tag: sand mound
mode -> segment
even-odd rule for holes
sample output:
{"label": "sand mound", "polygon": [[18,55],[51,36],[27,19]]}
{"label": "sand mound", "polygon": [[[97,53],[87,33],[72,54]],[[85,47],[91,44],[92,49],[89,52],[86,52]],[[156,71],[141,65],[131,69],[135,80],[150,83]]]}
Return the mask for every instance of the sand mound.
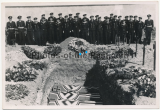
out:
{"label": "sand mound", "polygon": [[64,41],[60,43],[61,48],[64,50],[66,50],[64,49],[68,50],[68,45],[71,40],[75,38],[76,37],[70,37],[64,40]]}

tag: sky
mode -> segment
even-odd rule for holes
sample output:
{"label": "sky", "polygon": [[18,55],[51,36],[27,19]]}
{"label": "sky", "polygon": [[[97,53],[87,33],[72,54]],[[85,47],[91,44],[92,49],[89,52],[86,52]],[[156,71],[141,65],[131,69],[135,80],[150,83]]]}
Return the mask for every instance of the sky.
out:
{"label": "sky", "polygon": [[153,16],[150,18],[154,20],[154,23],[156,23],[156,5],[154,4],[138,4],[126,5],[128,4],[122,5],[110,5],[112,4],[105,6],[74,6],[66,7],[68,6],[58,7],[37,7],[31,6],[33,7],[15,7],[5,8],[5,17],[6,23],[8,20],[8,16],[12,16],[13,17],[13,21],[17,21],[17,16],[21,15],[22,16],[22,20],[26,21],[28,19],[25,17],[29,16],[33,17],[31,19],[33,20],[34,17],[37,17],[39,21],[40,19],[42,14],[45,14],[47,19],[50,15],[48,15],[52,12],[53,12],[55,17],[58,17],[58,13],[62,13],[64,15],[62,15],[63,17],[71,13],[73,14],[73,17],[78,11],[80,14],[81,19],[83,16],[83,14],[87,14],[88,19],[90,16],[91,15],[100,15],[102,18],[103,21],[104,17],[105,16],[109,16],[111,12],[112,13],[118,16],[121,15],[123,20],[124,18],[124,16],[128,15],[137,15],[138,17],[142,17],[142,21],[145,21],[143,20],[147,19],[147,15],[150,14]]}

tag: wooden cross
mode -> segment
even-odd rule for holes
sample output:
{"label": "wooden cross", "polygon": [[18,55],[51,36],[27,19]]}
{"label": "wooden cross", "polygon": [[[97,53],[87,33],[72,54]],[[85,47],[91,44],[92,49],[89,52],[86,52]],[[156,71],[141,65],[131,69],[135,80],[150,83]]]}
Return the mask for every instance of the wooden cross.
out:
{"label": "wooden cross", "polygon": [[143,66],[145,62],[145,60],[144,62],[145,58],[145,45],[147,44],[146,39],[147,38],[144,38],[143,43],[144,47],[143,45]]}
{"label": "wooden cross", "polygon": [[156,42],[155,40],[153,45],[154,53],[154,63],[153,66],[154,64],[153,68],[155,71],[156,66]]}

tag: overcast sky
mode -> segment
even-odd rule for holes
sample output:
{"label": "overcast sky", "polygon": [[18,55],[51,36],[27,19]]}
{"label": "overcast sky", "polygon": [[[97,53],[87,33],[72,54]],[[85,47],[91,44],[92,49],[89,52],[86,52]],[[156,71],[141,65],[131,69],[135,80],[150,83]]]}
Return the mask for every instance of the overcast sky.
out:
{"label": "overcast sky", "polygon": [[143,18],[142,20],[145,21],[143,20],[147,19],[147,14],[151,14],[153,16],[150,18],[154,20],[154,24],[156,21],[156,5],[154,4],[136,4],[132,5],[118,5],[100,6],[79,6],[61,7],[23,7],[5,8],[5,15],[6,23],[8,20],[8,16],[13,16],[13,21],[17,21],[17,16],[21,15],[23,20],[25,21],[28,19],[25,17],[30,16],[31,16],[33,20],[34,17],[37,17],[39,21],[40,19],[42,14],[46,14],[46,18],[48,18],[51,11],[52,12],[53,12],[55,17],[58,17],[58,13],[62,13],[64,15],[62,15],[63,17],[71,13],[74,15],[75,15],[75,13],[79,12],[81,17],[83,17],[83,14],[87,14],[88,19],[90,15],[100,15],[102,18],[103,21],[104,16],[109,16],[110,13],[112,13],[118,16],[121,15],[124,19],[124,16],[128,15],[135,15],[139,16]]}

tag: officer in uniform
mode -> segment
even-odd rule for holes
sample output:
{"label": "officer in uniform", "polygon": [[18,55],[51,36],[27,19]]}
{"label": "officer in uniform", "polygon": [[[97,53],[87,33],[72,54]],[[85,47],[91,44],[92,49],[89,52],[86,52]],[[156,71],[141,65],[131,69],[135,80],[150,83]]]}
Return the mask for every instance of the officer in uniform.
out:
{"label": "officer in uniform", "polygon": [[83,14],[82,22],[83,21],[85,21],[83,19],[85,18],[88,23],[89,21],[88,17],[87,19],[87,14]]}
{"label": "officer in uniform", "polygon": [[120,36],[120,40],[123,41],[123,38],[121,36],[121,25],[123,21],[121,20],[122,16],[118,16],[118,22],[117,20],[118,26],[118,31],[117,35]]}
{"label": "officer in uniform", "polygon": [[98,31],[97,28],[99,19],[99,15],[96,15],[95,18],[97,19],[94,20],[96,24],[95,35],[95,41],[99,42],[98,41],[99,39],[97,33],[98,35]]}
{"label": "officer in uniform", "polygon": [[40,33],[41,31],[40,36],[41,36],[40,38],[41,42],[40,40],[40,45],[45,46],[47,41],[47,32],[48,24],[43,16],[41,23],[40,24]]}
{"label": "officer in uniform", "polygon": [[130,43],[134,43],[134,41],[135,35],[134,37],[135,33],[135,27],[133,19],[133,16],[131,14],[130,19],[128,23],[128,28],[129,38],[127,38],[127,41],[130,45]]}
{"label": "officer in uniform", "polygon": [[154,25],[154,22],[151,18],[150,20],[151,16],[150,14],[146,16],[149,18],[146,20],[145,21],[145,30],[146,38],[148,45],[150,45],[151,39],[151,33],[153,29]]}
{"label": "officer in uniform", "polygon": [[103,22],[103,34],[104,32],[103,44],[111,44],[111,25],[110,18],[106,16],[107,17],[104,17],[105,20]]}
{"label": "officer in uniform", "polygon": [[137,24],[138,37],[137,41],[138,41],[139,44],[143,43],[141,42],[142,36],[142,32],[144,28],[144,23],[142,21],[142,17],[139,17],[139,20]]}
{"label": "officer in uniform", "polygon": [[14,39],[15,41],[15,31],[16,25],[14,21],[12,21],[12,16],[10,16],[8,17],[9,21],[9,23],[8,21],[6,26],[7,32],[7,44],[12,45],[16,44],[15,43]]}
{"label": "officer in uniform", "polygon": [[114,15],[114,17],[111,23],[112,27],[111,25],[111,41],[113,45],[115,43],[115,39],[117,39],[118,28],[117,15]]}
{"label": "officer in uniform", "polygon": [[72,28],[73,24],[73,21],[72,14],[69,14],[69,20],[68,18],[69,24],[69,28],[70,36],[73,36],[73,29],[72,31],[73,27]]}
{"label": "officer in uniform", "polygon": [[73,23],[73,27],[72,25],[73,32],[73,36],[79,38],[80,36],[80,22],[78,22],[78,17],[76,16],[74,16],[75,21],[74,19]]}
{"label": "officer in uniform", "polygon": [[126,36],[128,32],[127,25],[125,20],[123,20],[120,25],[120,29],[119,27],[120,31],[119,29],[120,33],[120,36],[121,40],[123,43],[123,45],[125,41],[126,43],[127,39],[127,36]]}
{"label": "officer in uniform", "polygon": [[90,19],[89,24],[89,37],[90,41],[89,39],[90,43],[93,43],[94,44],[96,40],[95,41],[95,36],[96,24],[94,20],[94,16],[90,16],[91,21]]}
{"label": "officer in uniform", "polygon": [[35,16],[33,24],[34,36],[35,40],[35,44],[40,46],[40,39],[41,41],[40,36],[40,23],[38,22],[36,17]]}
{"label": "officer in uniform", "polygon": [[57,43],[60,43],[62,40],[62,35],[63,27],[61,22],[60,19],[57,19],[56,26],[56,35],[57,39],[56,37]]}
{"label": "officer in uniform", "polygon": [[135,43],[138,38],[138,23],[137,16],[134,16],[134,20],[135,32],[135,37],[134,41]]}
{"label": "officer in uniform", "polygon": [[81,25],[81,30],[82,38],[88,41],[89,42],[88,38],[88,34],[89,26],[86,18],[83,18],[83,21]]}
{"label": "officer in uniform", "polygon": [[101,21],[101,17],[98,17],[97,28],[96,27],[97,36],[97,40],[98,44],[103,44],[103,22]]}
{"label": "officer in uniform", "polygon": [[21,16],[16,17],[20,20],[18,22],[17,20],[17,25],[18,31],[19,37],[18,35],[19,39],[19,45],[25,45],[25,40],[26,42],[25,35],[25,22],[21,20],[22,16]]}
{"label": "officer in uniform", "polygon": [[111,13],[110,16],[109,21],[111,22],[114,18],[113,13]]}
{"label": "officer in uniform", "polygon": [[27,37],[27,44],[29,45],[33,45],[33,41],[34,43],[33,38],[33,33],[34,35],[33,30],[33,21],[31,20],[31,16],[26,17],[29,19],[26,21]]}
{"label": "officer in uniform", "polygon": [[80,13],[76,13],[77,19],[78,17],[78,22],[80,22],[81,24],[82,20],[80,17]]}
{"label": "officer in uniform", "polygon": [[50,18],[53,18],[53,21],[56,22],[56,19],[53,15],[53,13],[50,13],[50,17],[48,19],[49,22]]}
{"label": "officer in uniform", "polygon": [[66,15],[63,23],[63,27],[64,35],[64,39],[68,38],[70,35],[70,27],[68,17],[68,15]]}
{"label": "officer in uniform", "polygon": [[64,20],[64,18],[62,17],[62,13],[60,13],[58,14],[59,18],[57,19],[59,19],[62,24]]}
{"label": "officer in uniform", "polygon": [[55,20],[51,17],[50,16],[48,23],[48,30],[49,38],[48,39],[49,43],[53,44],[56,40],[55,37],[55,29],[56,31]]}

